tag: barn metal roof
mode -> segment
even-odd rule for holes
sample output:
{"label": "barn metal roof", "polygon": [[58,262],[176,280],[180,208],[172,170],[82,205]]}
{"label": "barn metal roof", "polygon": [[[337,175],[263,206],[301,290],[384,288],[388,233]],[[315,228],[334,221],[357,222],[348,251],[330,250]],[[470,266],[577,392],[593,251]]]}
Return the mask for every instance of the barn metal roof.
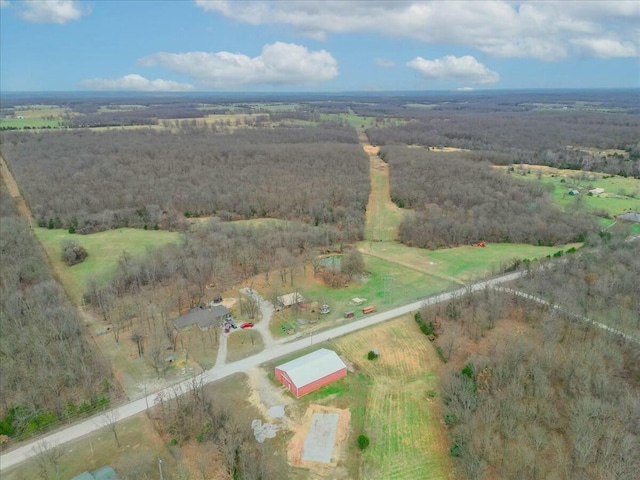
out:
{"label": "barn metal roof", "polygon": [[278,369],[286,373],[293,383],[299,388],[340,370],[346,368],[345,364],[335,352],[327,349],[320,349],[276,367]]}

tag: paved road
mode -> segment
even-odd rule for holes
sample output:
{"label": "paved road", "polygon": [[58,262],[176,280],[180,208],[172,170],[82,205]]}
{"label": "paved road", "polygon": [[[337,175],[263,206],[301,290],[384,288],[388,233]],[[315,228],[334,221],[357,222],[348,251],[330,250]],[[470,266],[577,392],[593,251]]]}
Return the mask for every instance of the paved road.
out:
{"label": "paved road", "polygon": [[[295,352],[304,348],[360,330],[418,310],[423,306],[448,301],[463,294],[480,290],[514,280],[524,275],[524,272],[515,272],[450,292],[437,295],[355,321],[287,343],[273,343],[258,354],[235,362],[218,365],[196,376],[195,380],[207,384],[258,366],[263,363]],[[103,428],[116,418],[118,422],[138,414],[155,404],[158,395],[171,396],[176,392],[187,392],[194,379],[190,378],[178,384],[163,389],[72,426],[44,436],[13,450],[6,452],[0,456],[0,471],[10,468],[36,455],[35,448],[39,446],[49,448],[75,440]]]}

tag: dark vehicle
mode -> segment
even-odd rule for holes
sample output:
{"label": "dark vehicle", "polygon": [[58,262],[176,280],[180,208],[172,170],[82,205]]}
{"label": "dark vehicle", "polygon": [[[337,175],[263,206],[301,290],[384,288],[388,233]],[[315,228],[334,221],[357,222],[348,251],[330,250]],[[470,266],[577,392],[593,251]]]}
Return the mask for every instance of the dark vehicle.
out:
{"label": "dark vehicle", "polygon": [[355,316],[355,312],[351,311],[349,311],[344,313],[344,318],[353,318]]}
{"label": "dark vehicle", "polygon": [[221,303],[223,299],[220,295],[219,297],[217,297],[213,299],[213,303],[218,304],[216,303]]}

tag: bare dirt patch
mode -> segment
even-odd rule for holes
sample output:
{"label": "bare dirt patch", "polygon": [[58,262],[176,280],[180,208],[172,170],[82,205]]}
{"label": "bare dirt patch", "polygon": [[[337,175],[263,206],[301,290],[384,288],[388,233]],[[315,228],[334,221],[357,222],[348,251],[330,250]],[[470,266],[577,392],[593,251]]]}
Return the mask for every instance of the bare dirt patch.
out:
{"label": "bare dirt patch", "polygon": [[[347,409],[340,409],[314,404],[310,404],[299,424],[291,441],[288,448],[288,455],[289,461],[292,466],[304,468],[311,470],[316,475],[327,478],[338,478],[334,469],[344,457],[344,443],[348,436],[349,431],[350,411]],[[314,461],[304,460],[304,452],[305,442],[310,432],[313,418],[315,414],[338,414],[337,426],[335,432],[335,441],[331,456],[331,461],[328,463]]]}

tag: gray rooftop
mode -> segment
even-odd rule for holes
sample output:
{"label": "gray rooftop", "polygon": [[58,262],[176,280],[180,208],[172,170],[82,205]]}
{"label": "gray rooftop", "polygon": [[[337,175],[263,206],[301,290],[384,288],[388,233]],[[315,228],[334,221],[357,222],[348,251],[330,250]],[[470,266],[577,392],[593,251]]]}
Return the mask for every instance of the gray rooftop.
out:
{"label": "gray rooftop", "polygon": [[220,322],[230,313],[228,309],[221,305],[216,305],[212,307],[202,308],[196,308],[192,309],[186,314],[173,320],[174,326],[179,329],[185,328],[193,325],[197,325],[202,329],[210,328],[216,324],[216,322]]}
{"label": "gray rooftop", "polygon": [[617,218],[624,221],[628,221],[638,223],[640,223],[640,213],[634,212],[630,212],[620,215],[618,215]]}
{"label": "gray rooftop", "polygon": [[335,352],[327,349],[320,349],[316,351],[298,358],[276,367],[280,370],[286,373],[291,380],[298,388],[331,374],[338,370],[346,368],[345,364]]}

